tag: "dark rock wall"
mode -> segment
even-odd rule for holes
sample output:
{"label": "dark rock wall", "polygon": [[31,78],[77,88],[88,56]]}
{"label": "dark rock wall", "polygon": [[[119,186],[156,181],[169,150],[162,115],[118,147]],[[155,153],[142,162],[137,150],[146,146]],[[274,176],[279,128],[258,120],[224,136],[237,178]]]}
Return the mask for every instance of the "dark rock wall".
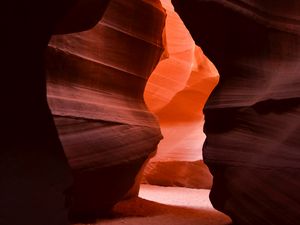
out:
{"label": "dark rock wall", "polygon": [[1,90],[0,94],[1,104],[1,136],[0,159],[0,225],[12,224],[19,225],[40,225],[67,224],[67,209],[65,203],[65,192],[72,182],[69,169],[46,99],[46,83],[43,59],[47,45],[54,28],[62,17],[73,6],[73,1],[55,1],[10,1],[1,3],[0,14],[1,33],[0,37],[1,49]]}
{"label": "dark rock wall", "polygon": [[300,197],[297,189],[300,185],[300,74],[300,3],[296,1],[196,1],[173,0],[174,8],[180,15],[196,42],[216,66],[220,74],[220,82],[210,97],[205,107],[205,132],[207,137],[204,149],[204,160],[209,166],[214,176],[214,182],[211,194],[211,199],[216,208],[229,214],[237,224],[283,224],[296,225],[300,218]]}

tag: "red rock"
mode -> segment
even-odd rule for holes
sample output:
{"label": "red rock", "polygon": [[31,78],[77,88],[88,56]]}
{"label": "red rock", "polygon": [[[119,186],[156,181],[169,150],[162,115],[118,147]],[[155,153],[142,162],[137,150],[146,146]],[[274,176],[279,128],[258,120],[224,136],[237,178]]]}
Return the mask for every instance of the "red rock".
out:
{"label": "red rock", "polygon": [[74,175],[74,182],[71,209],[72,219],[92,218],[106,212],[132,188],[143,165],[150,155],[154,153],[161,137],[159,125],[155,118],[148,110],[143,99],[143,93],[146,82],[159,60],[163,50],[162,35],[165,18],[165,13],[159,1],[136,1],[111,0],[104,14],[103,19],[92,30],[80,33],[53,37],[50,44],[48,54],[48,100],[55,119],[58,131]]}

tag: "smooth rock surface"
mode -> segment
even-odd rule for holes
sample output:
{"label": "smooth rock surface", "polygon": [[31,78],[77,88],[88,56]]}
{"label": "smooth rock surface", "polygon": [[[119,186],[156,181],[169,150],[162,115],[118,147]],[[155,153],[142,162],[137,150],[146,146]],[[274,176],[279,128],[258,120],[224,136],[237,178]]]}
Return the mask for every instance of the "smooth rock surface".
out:
{"label": "smooth rock surface", "polygon": [[74,175],[74,185],[72,190],[71,209],[72,220],[92,219],[105,213],[133,187],[144,163],[156,150],[157,145],[161,137],[160,129],[157,120],[148,110],[143,99],[143,93],[146,81],[160,59],[163,49],[162,35],[165,21],[165,13],[159,1],[133,1],[111,0],[102,19],[92,30],[85,32],[53,37],[49,46],[48,56],[48,100],[52,111],[55,117],[56,126]]}
{"label": "smooth rock surface", "polygon": [[[202,174],[209,174],[205,167],[201,167],[202,163],[193,163],[202,160],[202,147],[205,137],[203,130],[203,115],[202,111],[205,103],[209,95],[217,83],[219,78],[218,73],[214,66],[203,53],[201,49],[196,45],[180,18],[175,12],[170,0],[161,0],[162,4],[165,9],[167,14],[165,30],[165,51],[162,59],[151,75],[147,83],[144,94],[146,103],[149,108],[158,118],[164,139],[159,143],[156,156],[151,159],[151,166],[146,167],[145,174],[145,179],[153,184],[160,185],[172,184],[176,186],[197,187],[207,188],[211,180],[211,176],[191,176],[185,180],[179,177],[184,174],[197,174],[200,170]],[[167,165],[171,166],[173,162],[177,165],[175,174]]]}
{"label": "smooth rock surface", "polygon": [[177,187],[182,187],[204,189],[210,189],[212,185],[212,176],[207,167],[202,160],[194,161],[195,162],[187,161],[183,161],[151,161],[147,166],[144,171],[144,177],[143,175],[142,183],[150,184],[154,184],[162,186]]}
{"label": "smooth rock surface", "polygon": [[226,1],[202,0],[192,1],[172,0],[176,10],[180,15],[196,42],[216,66],[220,74],[220,83],[213,92],[205,107],[205,131],[207,138],[204,147],[204,159],[214,174],[214,181],[211,198],[214,206],[231,216],[240,225],[266,224],[279,225],[295,225],[299,223],[300,208],[298,187],[300,182],[299,176],[300,160],[300,76],[299,72],[300,60],[300,4],[296,1],[265,1]]}

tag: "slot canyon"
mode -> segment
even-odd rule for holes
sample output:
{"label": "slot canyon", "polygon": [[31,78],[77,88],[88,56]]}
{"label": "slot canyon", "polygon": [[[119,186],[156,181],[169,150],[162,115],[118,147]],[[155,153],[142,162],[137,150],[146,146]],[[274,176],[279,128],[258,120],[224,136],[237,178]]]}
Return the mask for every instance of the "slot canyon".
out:
{"label": "slot canyon", "polygon": [[293,0],[112,0],[47,0],[41,3],[35,1],[3,3],[1,20],[2,66],[3,76],[2,101],[4,105],[1,111],[3,132],[0,162],[0,225],[66,225],[70,224],[117,225],[121,224],[136,225],[299,225],[300,219],[300,2]]}

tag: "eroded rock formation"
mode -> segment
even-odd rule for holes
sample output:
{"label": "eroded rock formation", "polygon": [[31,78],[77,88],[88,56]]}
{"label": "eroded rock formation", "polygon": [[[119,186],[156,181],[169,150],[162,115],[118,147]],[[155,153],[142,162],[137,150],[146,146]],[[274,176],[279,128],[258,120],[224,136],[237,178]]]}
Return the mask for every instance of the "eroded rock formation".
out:
{"label": "eroded rock formation", "polygon": [[72,169],[74,177],[74,183],[72,191],[71,211],[72,217],[92,217],[106,212],[132,188],[144,163],[155,151],[161,135],[158,123],[152,114],[148,111],[143,99],[143,94],[147,79],[159,61],[163,50],[162,36],[165,20],[165,12],[158,0],[141,1],[135,0],[126,1],[120,0],[111,0],[101,21],[91,30],[85,32],[53,37],[51,41],[48,53],[48,99],[64,149]]}
{"label": "eroded rock formation", "polygon": [[[159,146],[157,157],[150,162],[148,179],[157,179],[167,185],[177,184],[193,187],[199,185],[197,178],[185,179],[192,174],[187,168],[206,178],[208,172],[197,164],[201,158],[203,116],[201,110],[209,93],[218,80],[217,72],[188,33],[168,0],[161,1],[169,14],[165,28],[165,12],[159,0],[111,0],[108,8],[104,10],[107,1],[98,1],[103,7],[87,7],[93,12],[96,8],[101,9],[95,18],[85,11],[86,15],[77,16],[83,7],[73,7],[70,1],[34,3],[5,3],[1,13],[2,28],[1,41],[5,58],[1,61],[2,71],[9,71],[4,77],[2,97],[4,107],[0,114],[5,121],[1,124],[4,131],[0,161],[0,224],[32,225],[67,224],[66,192],[70,192],[71,217],[93,217],[104,213],[123,197],[138,191],[140,175],[150,156],[154,155],[157,145],[161,138],[160,125],[165,139]],[[299,222],[300,182],[299,150],[300,122],[299,114],[300,96],[299,64],[300,58],[300,4],[292,1],[212,0],[173,0],[177,11],[190,31],[192,36],[217,67],[222,79],[205,106],[205,130],[207,137],[204,149],[204,158],[214,176],[211,199],[215,207],[231,216],[234,222],[241,225],[295,225]],[[105,12],[104,18],[92,31],[54,37],[48,49],[48,99],[60,137],[74,175],[74,187],[70,191],[71,177],[46,99],[45,75],[43,71],[43,56],[48,40],[55,30],[59,33],[76,31],[91,28]],[[148,106],[156,115],[160,124],[148,110],[143,99],[143,94],[147,80],[159,61],[160,62],[147,85],[145,95]],[[175,169],[179,169],[174,177],[155,173]],[[19,207],[17,217],[14,212]],[[166,35],[163,41],[163,29]]]}
{"label": "eroded rock formation", "polygon": [[300,184],[300,157],[299,153],[300,143],[300,76],[299,72],[300,58],[300,3],[295,1],[256,1],[172,0],[173,4],[197,43],[216,66],[220,74],[220,82],[207,102],[205,109],[205,132],[207,137],[204,149],[204,159],[209,166],[214,176],[214,183],[211,195],[211,199],[215,207],[231,216],[234,222],[241,225],[265,224],[280,225],[297,225],[300,218],[300,196],[299,192]]}
{"label": "eroded rock formation", "polygon": [[203,116],[202,109],[210,93],[217,83],[219,76],[217,71],[213,65],[207,58],[193,40],[190,34],[179,17],[175,12],[170,0],[163,0],[162,3],[167,13],[165,32],[166,36],[165,41],[165,50],[164,57],[160,62],[152,74],[147,84],[145,91],[145,101],[149,108],[158,118],[164,139],[159,144],[156,156],[152,159],[145,171],[145,180],[150,183],[161,185],[172,185],[199,188],[210,188],[211,176],[207,168],[202,161],[202,147],[205,137],[203,133]]}

